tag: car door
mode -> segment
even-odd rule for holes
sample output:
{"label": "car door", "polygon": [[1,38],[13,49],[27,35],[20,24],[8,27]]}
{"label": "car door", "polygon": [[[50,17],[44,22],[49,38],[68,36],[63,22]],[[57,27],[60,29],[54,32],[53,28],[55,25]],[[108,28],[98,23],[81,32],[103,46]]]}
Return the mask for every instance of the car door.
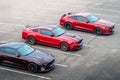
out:
{"label": "car door", "polygon": [[90,31],[91,30],[87,19],[84,17],[80,16],[76,16],[74,17],[75,21],[76,28],[84,30],[86,30]]}
{"label": "car door", "polygon": [[21,57],[16,56],[19,54],[15,49],[8,47],[6,47],[1,49],[4,61],[3,62],[11,64],[18,66],[24,66],[24,59]]}
{"label": "car door", "polygon": [[40,29],[40,34],[39,38],[41,38],[39,40],[41,43],[42,44],[51,46],[58,47],[60,42],[60,40],[55,36],[54,35],[52,32],[52,31],[45,29]]}

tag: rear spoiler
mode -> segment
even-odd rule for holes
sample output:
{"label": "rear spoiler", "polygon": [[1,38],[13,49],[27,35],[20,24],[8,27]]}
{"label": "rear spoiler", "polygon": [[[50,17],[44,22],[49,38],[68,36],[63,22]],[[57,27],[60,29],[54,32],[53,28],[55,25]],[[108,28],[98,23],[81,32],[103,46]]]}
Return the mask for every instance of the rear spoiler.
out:
{"label": "rear spoiler", "polygon": [[37,26],[32,25],[27,25],[29,24],[25,25],[25,28],[33,28]]}
{"label": "rear spoiler", "polygon": [[30,28],[31,26],[27,24],[26,26],[25,24],[25,28]]}
{"label": "rear spoiler", "polygon": [[62,17],[66,17],[65,16],[73,14],[70,12],[69,13],[63,14]]}

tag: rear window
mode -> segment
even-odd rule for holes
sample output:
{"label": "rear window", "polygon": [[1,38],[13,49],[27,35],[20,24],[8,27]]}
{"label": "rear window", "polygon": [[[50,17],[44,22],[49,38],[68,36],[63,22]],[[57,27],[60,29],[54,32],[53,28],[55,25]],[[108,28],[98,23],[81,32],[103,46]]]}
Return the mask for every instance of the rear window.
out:
{"label": "rear window", "polygon": [[38,29],[33,29],[32,31],[34,32],[38,32]]}

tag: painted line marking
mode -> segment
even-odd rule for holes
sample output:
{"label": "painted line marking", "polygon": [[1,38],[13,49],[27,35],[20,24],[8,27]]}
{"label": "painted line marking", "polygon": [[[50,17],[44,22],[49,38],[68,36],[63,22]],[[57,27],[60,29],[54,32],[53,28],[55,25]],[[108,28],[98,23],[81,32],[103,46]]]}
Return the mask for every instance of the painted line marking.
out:
{"label": "painted line marking", "polygon": [[11,25],[19,26],[23,26],[25,25],[16,24],[8,23],[0,22],[0,24]]}
{"label": "painted line marking", "polygon": [[0,41],[1,45],[3,43],[8,43],[10,41]]}
{"label": "painted line marking", "polygon": [[67,65],[59,64],[55,63],[55,65],[63,67],[69,67]]}
{"label": "painted line marking", "polygon": [[[67,52],[69,53],[60,51],[59,52],[63,54],[67,54],[68,55],[81,57],[82,56],[78,54],[74,54]],[[35,46],[33,46],[33,47],[41,49],[45,49],[46,48]],[[55,50],[47,48],[47,50],[51,50],[57,52],[58,52],[58,50],[53,49]]]}
{"label": "painted line marking", "polygon": [[64,52],[61,53],[64,54],[76,56],[81,57],[81,55],[80,54],[76,54]]}
{"label": "painted line marking", "polygon": [[102,37],[94,36],[82,34],[78,34],[76,35],[81,36],[92,37],[96,37],[100,39],[105,39]]}
{"label": "painted line marking", "polygon": [[96,46],[84,44],[84,46],[93,48],[94,47]]}
{"label": "painted line marking", "polygon": [[4,31],[0,31],[0,33],[5,33],[9,34],[20,35],[19,33],[10,32]]}
{"label": "painted line marking", "polygon": [[1,70],[4,70],[13,72],[21,74],[23,74],[35,77],[41,78],[49,80],[51,80],[51,78],[42,76],[37,75],[24,72],[15,70],[13,70],[6,68],[0,67]]}
{"label": "painted line marking", "polygon": [[87,9],[92,9],[104,11],[116,12],[120,13],[120,11],[110,9],[106,9],[96,8],[90,7]]}

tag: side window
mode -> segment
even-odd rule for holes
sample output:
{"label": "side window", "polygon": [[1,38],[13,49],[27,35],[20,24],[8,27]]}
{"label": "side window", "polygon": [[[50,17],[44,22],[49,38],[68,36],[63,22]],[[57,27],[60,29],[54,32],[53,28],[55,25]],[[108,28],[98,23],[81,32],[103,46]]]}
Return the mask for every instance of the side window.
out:
{"label": "side window", "polygon": [[3,52],[14,55],[17,53],[16,50],[15,50],[11,48],[0,48],[0,51]]}
{"label": "side window", "polygon": [[51,36],[52,34],[53,33],[48,30],[40,30],[41,35],[42,34]]}
{"label": "side window", "polygon": [[38,29],[33,29],[32,31],[34,32],[38,32]]}
{"label": "side window", "polygon": [[83,21],[86,22],[88,20],[86,18],[79,16],[77,16],[77,20]]}
{"label": "side window", "polygon": [[72,16],[73,19],[77,20],[77,16]]}

